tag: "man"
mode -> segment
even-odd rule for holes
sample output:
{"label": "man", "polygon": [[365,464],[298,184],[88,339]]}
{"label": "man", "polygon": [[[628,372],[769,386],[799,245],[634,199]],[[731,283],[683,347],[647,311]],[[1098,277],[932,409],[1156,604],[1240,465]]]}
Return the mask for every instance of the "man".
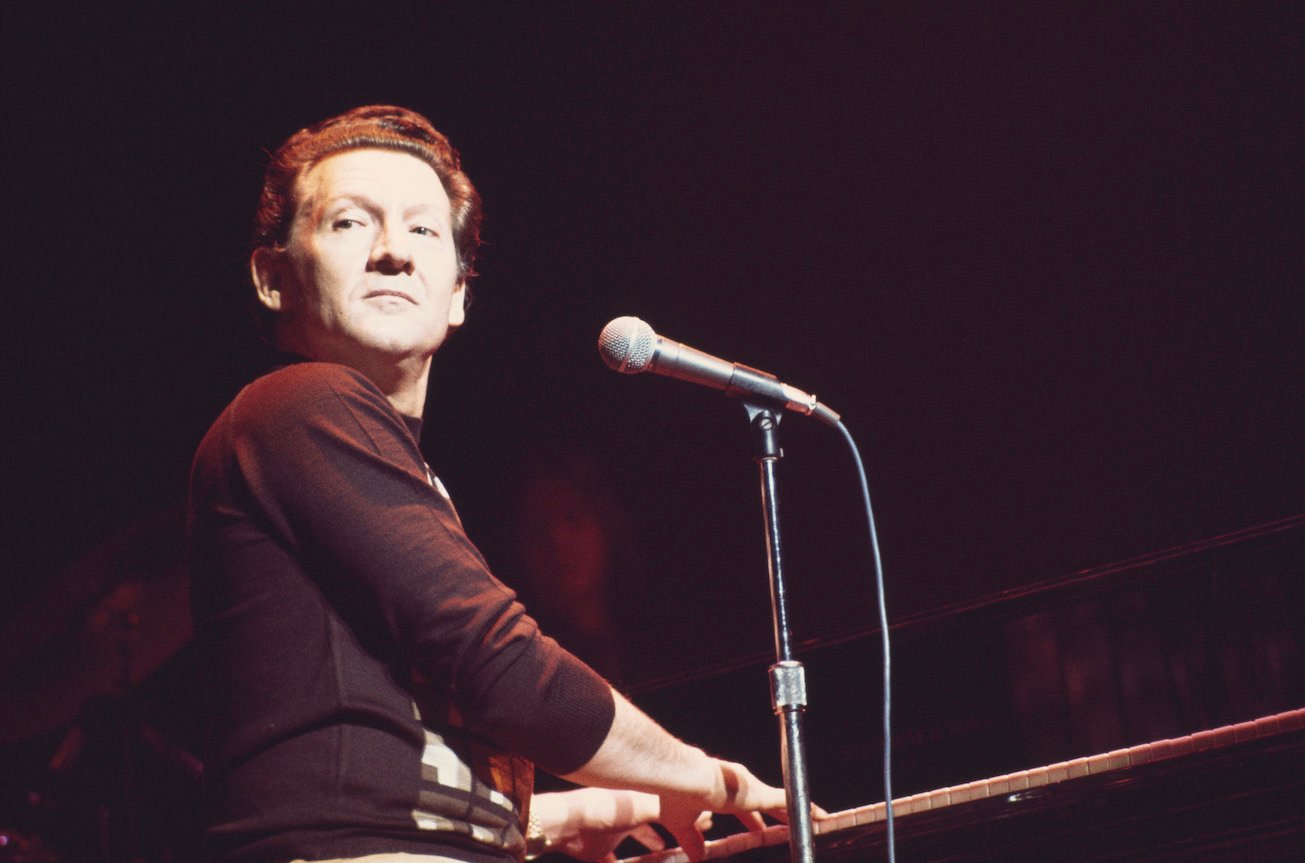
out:
{"label": "man", "polygon": [[[262,193],[251,265],[257,295],[288,364],[245,388],[214,424],[197,453],[191,478],[190,527],[196,640],[209,696],[211,810],[206,838],[214,858],[233,861],[329,860],[505,861],[553,848],[587,859],[604,859],[627,833],[656,848],[660,842],[646,824],[658,820],[692,855],[699,855],[708,812],[736,813],[750,828],[761,827],[761,813],[782,816],[785,795],[739,765],[721,761],[673,738],[538,629],[509,591],[490,574],[417,446],[432,356],[463,320],[479,237],[480,203],[453,150],[424,117],[399,107],[361,107],[295,134],[272,156]],[[530,798],[533,765],[590,788]]]}

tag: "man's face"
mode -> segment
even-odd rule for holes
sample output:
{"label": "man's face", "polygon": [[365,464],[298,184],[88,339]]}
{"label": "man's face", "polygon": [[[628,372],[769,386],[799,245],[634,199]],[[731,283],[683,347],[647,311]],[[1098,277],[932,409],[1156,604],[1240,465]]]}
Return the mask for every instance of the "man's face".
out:
{"label": "man's face", "polygon": [[434,170],[423,161],[404,153],[377,148],[333,153],[310,168],[297,181],[295,199],[297,206],[285,251],[266,251],[261,274],[258,252],[255,256],[255,273],[263,303],[278,313],[278,339],[283,346],[314,358],[354,365],[428,357],[442,344],[450,329],[463,322],[463,286],[459,278],[448,195]]}

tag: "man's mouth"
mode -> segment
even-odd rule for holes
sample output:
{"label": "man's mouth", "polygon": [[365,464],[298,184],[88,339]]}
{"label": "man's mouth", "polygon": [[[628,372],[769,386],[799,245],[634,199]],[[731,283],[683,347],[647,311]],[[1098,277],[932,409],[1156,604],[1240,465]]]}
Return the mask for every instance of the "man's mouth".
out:
{"label": "man's mouth", "polygon": [[381,290],[373,290],[364,295],[364,299],[369,299],[381,297],[393,297],[405,300],[415,305],[417,301],[410,295],[401,291],[389,289],[383,289]]}

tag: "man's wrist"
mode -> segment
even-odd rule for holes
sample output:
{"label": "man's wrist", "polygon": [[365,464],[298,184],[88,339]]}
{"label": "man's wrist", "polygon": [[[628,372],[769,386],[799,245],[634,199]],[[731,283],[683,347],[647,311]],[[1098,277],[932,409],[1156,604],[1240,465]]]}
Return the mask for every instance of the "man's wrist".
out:
{"label": "man's wrist", "polygon": [[530,860],[543,854],[550,850],[548,841],[541,824],[537,809],[533,804],[530,808],[525,835],[525,859]]}

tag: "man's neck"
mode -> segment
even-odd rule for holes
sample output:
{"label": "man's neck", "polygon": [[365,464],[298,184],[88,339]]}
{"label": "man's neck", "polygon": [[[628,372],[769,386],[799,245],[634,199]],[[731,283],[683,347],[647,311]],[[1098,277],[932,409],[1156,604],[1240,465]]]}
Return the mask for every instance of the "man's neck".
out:
{"label": "man's neck", "polygon": [[395,408],[404,415],[419,419],[423,417],[431,359],[427,357],[423,359],[406,359],[395,365],[384,365],[375,369],[355,367],[376,384]]}

